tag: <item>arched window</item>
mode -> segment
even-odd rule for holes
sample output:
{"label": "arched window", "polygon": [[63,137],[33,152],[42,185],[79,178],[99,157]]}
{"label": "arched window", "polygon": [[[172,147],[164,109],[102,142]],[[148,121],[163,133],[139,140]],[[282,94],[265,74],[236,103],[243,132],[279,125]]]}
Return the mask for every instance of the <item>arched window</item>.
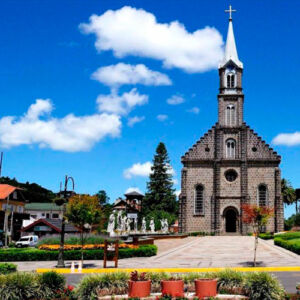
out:
{"label": "arched window", "polygon": [[228,139],[226,142],[226,158],[235,158],[236,150],[236,143],[234,139]]}
{"label": "arched window", "polygon": [[229,105],[226,107],[226,111],[225,120],[227,126],[232,126],[236,125],[236,110],[234,105]]}
{"label": "arched window", "polygon": [[264,184],[260,184],[258,187],[258,205],[261,206],[267,206],[268,204],[268,195],[267,186]]}
{"label": "arched window", "polygon": [[204,212],[204,189],[203,185],[197,185],[195,188],[195,201],[194,210],[195,214],[203,214]]}
{"label": "arched window", "polygon": [[227,76],[227,88],[234,88],[235,86],[235,74],[231,73],[230,72]]}

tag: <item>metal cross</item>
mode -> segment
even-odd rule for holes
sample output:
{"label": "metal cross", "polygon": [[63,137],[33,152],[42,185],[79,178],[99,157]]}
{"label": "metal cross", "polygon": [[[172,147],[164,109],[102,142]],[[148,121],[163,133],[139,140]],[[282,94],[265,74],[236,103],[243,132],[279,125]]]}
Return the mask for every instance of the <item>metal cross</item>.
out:
{"label": "metal cross", "polygon": [[237,11],[231,8],[233,7],[230,5],[229,6],[229,10],[225,10],[226,14],[228,11],[229,15],[229,20],[232,20],[232,13]]}

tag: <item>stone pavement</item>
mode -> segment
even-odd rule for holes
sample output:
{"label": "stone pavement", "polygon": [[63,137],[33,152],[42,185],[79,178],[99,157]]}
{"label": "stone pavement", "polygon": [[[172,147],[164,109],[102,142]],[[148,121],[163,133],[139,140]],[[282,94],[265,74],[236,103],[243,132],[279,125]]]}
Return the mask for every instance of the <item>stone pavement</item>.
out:
{"label": "stone pavement", "polygon": [[[242,267],[249,266],[253,259],[254,237],[246,236],[216,236],[214,237],[208,236],[206,237],[189,237],[185,239],[174,239],[158,240],[154,242],[158,247],[158,255],[147,258],[132,258],[119,260],[119,268],[191,268],[214,267]],[[267,241],[260,240],[257,252],[257,256],[258,266],[300,266],[300,256],[279,247],[273,245],[273,240]],[[54,268],[57,262],[51,261],[43,262],[15,262],[18,266],[18,270],[35,270],[38,268]],[[104,262],[100,261],[86,261],[85,267],[92,268],[102,268]],[[71,262],[67,262],[69,266]]]}

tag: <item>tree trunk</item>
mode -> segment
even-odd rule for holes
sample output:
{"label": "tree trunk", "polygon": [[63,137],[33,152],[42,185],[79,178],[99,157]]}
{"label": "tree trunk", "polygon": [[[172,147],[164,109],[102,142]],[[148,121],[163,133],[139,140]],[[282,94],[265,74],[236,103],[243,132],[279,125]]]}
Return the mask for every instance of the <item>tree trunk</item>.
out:
{"label": "tree trunk", "polygon": [[296,206],[296,216],[298,213],[298,200],[296,198],[295,202]]}
{"label": "tree trunk", "polygon": [[83,227],[80,234],[81,240],[81,247],[82,245],[81,252],[81,259],[82,269],[83,267],[83,250],[84,252],[83,248],[84,244],[83,233]]}
{"label": "tree trunk", "polygon": [[254,261],[253,266],[256,267],[256,256],[258,241],[258,233],[255,234],[255,238],[254,253]]}

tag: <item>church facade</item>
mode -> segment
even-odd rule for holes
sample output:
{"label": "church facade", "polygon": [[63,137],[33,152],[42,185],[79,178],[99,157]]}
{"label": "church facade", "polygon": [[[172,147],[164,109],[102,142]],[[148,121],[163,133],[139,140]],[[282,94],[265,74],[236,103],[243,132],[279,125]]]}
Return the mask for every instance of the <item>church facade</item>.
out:
{"label": "church facade", "polygon": [[181,193],[179,203],[180,208],[179,219],[179,232],[200,232],[213,233],[217,235],[230,234],[246,234],[251,232],[251,228],[242,222],[241,204],[254,204],[262,206],[268,206],[274,209],[274,215],[269,221],[265,229],[269,232],[283,231],[284,222],[283,205],[281,194],[281,175],[279,167],[281,157],[252,130],[244,121],[244,96],[242,86],[243,63],[238,58],[233,30],[232,20],[230,15],[224,59],[219,66],[219,72],[220,84],[218,98],[218,122],[185,153],[181,159],[183,166],[181,176]]}

